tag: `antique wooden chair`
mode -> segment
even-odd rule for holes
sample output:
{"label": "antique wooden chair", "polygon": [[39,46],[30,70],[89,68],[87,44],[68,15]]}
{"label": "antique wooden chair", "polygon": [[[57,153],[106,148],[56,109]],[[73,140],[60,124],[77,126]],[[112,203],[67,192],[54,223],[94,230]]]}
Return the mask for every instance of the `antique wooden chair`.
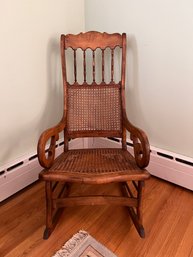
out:
{"label": "antique wooden chair", "polygon": [[[144,168],[148,165],[149,161],[150,151],[148,140],[145,133],[140,129],[131,124],[126,115],[125,100],[125,77],[126,55],[126,34],[110,34],[91,31],[74,35],[70,34],[61,36],[61,53],[64,95],[64,111],[62,120],[55,127],[47,129],[40,137],[38,144],[38,156],[40,164],[45,168],[40,174],[40,178],[45,181],[46,197],[46,228],[44,234],[44,239],[48,238],[52,232],[56,224],[61,208],[65,206],[86,205],[101,205],[108,204],[124,206],[128,207],[128,212],[140,236],[144,237],[144,229],[142,223],[142,196],[144,185],[144,180],[148,179],[150,175]],[[98,184],[118,183],[122,186],[122,196],[104,195],[71,196],[69,193],[69,188],[72,183],[89,184]],[[122,145],[118,148],[83,149],[69,150],[68,145],[69,140],[80,137],[116,137],[122,139]],[[66,50],[71,48],[73,59],[74,83],[69,83],[67,79],[66,64]],[[121,54],[120,82],[116,83],[114,80],[114,73],[115,66],[114,64],[115,48],[119,47]],[[99,48],[101,52],[101,82],[97,84],[95,79],[96,51]],[[61,131],[64,131],[64,152],[55,159],[55,146]],[[83,83],[78,83],[77,76],[77,71],[79,67],[77,64],[77,49],[81,49],[82,53],[82,59]],[[93,79],[92,84],[87,84],[87,69],[86,52],[88,48],[92,52],[91,59],[91,70]],[[110,82],[105,82],[105,73],[107,69],[105,67],[105,52],[108,47],[110,50]],[[134,154],[134,158],[127,150],[126,131],[130,132],[130,137],[133,142]],[[62,185],[61,193],[55,188]],[[49,148],[46,150],[46,145],[49,141]]]}

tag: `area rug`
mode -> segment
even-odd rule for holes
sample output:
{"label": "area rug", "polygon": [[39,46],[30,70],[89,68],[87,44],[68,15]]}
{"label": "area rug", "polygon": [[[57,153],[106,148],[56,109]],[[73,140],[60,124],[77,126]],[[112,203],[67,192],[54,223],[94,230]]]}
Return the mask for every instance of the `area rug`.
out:
{"label": "area rug", "polygon": [[51,257],[118,257],[100,243],[97,241],[85,231],[81,230],[76,234],[69,240],[68,240],[60,250],[56,252],[57,253]]}

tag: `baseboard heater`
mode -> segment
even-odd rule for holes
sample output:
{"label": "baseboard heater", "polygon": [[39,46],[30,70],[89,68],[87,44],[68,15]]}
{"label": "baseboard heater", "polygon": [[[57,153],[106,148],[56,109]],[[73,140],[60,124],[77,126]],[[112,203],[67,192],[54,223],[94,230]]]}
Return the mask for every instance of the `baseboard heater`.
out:
{"label": "baseboard heater", "polygon": [[[193,190],[193,158],[188,157],[171,152],[151,146],[151,150],[150,161],[148,168],[147,168],[150,173],[155,176],[173,183],[191,190]],[[117,138],[99,138],[97,139],[93,139],[90,143],[90,147],[120,147],[121,140]],[[128,140],[127,145],[128,150],[133,154],[133,147],[132,142]]]}
{"label": "baseboard heater", "polygon": [[[35,153],[24,156],[0,168],[0,202],[4,200],[22,189],[29,185],[38,180],[38,177],[39,173],[42,169],[42,168],[39,164],[38,160],[37,155],[38,154]],[[85,145],[84,140],[80,139],[74,139],[69,142],[70,148],[83,148]],[[63,140],[60,140],[58,144],[56,146],[56,156],[58,156],[63,150],[63,144],[64,144]]]}
{"label": "baseboard heater", "polygon": [[[160,149],[151,146],[151,154],[150,163],[147,169],[153,175],[191,190],[193,190],[193,158],[191,158],[184,156]],[[27,186],[38,180],[38,176],[42,168],[39,164],[37,157],[37,154],[30,154],[18,159],[13,162],[6,165],[0,168],[0,202]],[[70,145],[70,149],[77,148],[83,148],[114,147],[120,147],[121,141],[117,138],[91,138],[89,139],[77,139],[71,140]],[[63,140],[60,140],[56,148],[56,156],[63,152]],[[133,154],[133,145],[129,140],[127,143],[128,150]]]}

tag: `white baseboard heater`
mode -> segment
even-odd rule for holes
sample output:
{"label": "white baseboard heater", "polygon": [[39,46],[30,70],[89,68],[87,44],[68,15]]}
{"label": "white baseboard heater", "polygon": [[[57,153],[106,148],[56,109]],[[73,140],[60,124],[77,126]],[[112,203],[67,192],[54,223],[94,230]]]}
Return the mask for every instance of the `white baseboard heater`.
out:
{"label": "white baseboard heater", "polygon": [[[163,150],[151,146],[151,154],[150,163],[147,169],[153,175],[191,190],[193,190],[193,159],[191,158]],[[7,165],[0,168],[0,202],[27,186],[39,179],[38,178],[38,175],[42,168],[39,164],[37,157],[37,154],[30,154],[30,155],[22,157]],[[71,140],[70,145],[70,149],[77,148],[87,148],[110,147],[120,147],[121,143],[119,139],[115,138],[94,138],[86,139],[77,139]],[[63,141],[60,141],[57,146],[56,151],[56,155],[59,155],[63,150]],[[133,154],[133,148],[131,142],[128,142],[128,150]]]}
{"label": "white baseboard heater", "polygon": [[[35,153],[24,156],[2,167],[0,167],[0,202],[4,200],[15,193],[29,185],[38,180],[38,176],[40,171],[43,169],[39,164],[37,156],[37,154]],[[74,139],[69,142],[69,145],[71,149],[76,148],[85,148],[87,141],[82,139]],[[58,156],[63,150],[63,140],[60,140],[56,148],[56,156]]]}
{"label": "white baseboard heater", "polygon": [[[151,146],[151,151],[150,162],[147,170],[153,175],[188,189],[193,190],[193,158],[188,157],[171,152],[157,148]],[[99,138],[97,139],[92,139],[89,144],[89,147],[120,147],[121,141],[117,138]],[[133,148],[132,144],[129,140],[127,143],[129,151],[133,154]]]}

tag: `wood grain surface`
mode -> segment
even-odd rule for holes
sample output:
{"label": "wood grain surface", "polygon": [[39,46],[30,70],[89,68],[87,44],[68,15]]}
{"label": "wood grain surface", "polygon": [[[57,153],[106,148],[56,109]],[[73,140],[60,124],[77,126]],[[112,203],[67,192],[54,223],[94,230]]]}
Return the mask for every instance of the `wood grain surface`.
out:
{"label": "wood grain surface", "polygon": [[[127,212],[127,207],[89,206],[69,207],[64,210],[60,220],[51,237],[47,240],[42,240],[42,232],[44,228],[45,220],[44,187],[44,183],[40,182],[36,183],[7,200],[0,204],[0,257],[50,257],[75,233],[81,229],[85,230],[120,257],[193,257],[193,192],[155,178],[151,177],[146,183],[144,198],[144,225],[146,229],[146,238],[142,239],[138,236],[137,232]],[[79,186],[80,193],[84,194],[87,189],[92,194],[101,191],[101,185],[84,188]],[[109,184],[102,190],[106,194],[113,190],[116,195],[120,189],[114,184]],[[73,192],[79,189],[74,188]]]}

